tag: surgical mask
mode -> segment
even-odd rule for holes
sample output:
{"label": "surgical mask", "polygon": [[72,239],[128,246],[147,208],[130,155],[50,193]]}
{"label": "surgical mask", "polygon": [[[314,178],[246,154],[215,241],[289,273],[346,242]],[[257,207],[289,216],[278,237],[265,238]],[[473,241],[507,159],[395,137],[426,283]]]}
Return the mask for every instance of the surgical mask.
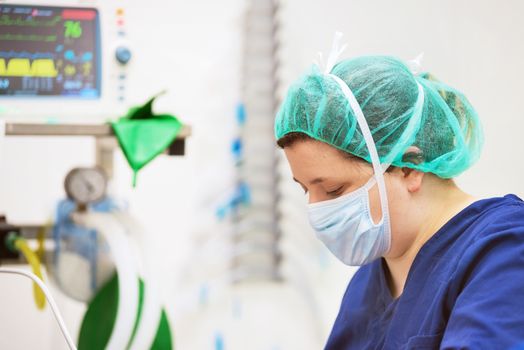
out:
{"label": "surgical mask", "polygon": [[389,250],[391,238],[387,216],[383,214],[381,222],[374,224],[372,217],[369,203],[369,190],[376,184],[376,180],[373,176],[365,185],[356,190],[335,199],[314,203],[308,205],[308,215],[310,223],[319,238],[335,256],[345,264],[355,266],[364,265],[380,257]]}

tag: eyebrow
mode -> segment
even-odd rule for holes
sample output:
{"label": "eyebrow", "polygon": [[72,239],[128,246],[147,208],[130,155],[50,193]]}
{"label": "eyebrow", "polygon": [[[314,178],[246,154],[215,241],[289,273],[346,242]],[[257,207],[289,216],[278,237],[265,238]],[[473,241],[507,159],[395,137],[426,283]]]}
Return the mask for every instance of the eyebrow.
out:
{"label": "eyebrow", "polygon": [[[324,181],[325,179],[326,178],[318,177],[320,178],[316,178],[310,182],[310,185],[312,185],[320,183]],[[293,176],[293,180],[298,183],[301,184],[303,184],[299,181],[294,177]]]}

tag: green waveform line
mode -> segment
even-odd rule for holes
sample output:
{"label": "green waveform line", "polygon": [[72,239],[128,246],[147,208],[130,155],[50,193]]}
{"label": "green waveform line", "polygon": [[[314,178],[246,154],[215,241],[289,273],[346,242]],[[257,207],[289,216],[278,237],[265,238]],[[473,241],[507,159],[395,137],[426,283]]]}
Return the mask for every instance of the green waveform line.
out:
{"label": "green waveform line", "polygon": [[42,20],[42,21],[31,19],[33,20],[27,20],[20,17],[12,18],[7,15],[2,15],[0,18],[0,26],[14,26],[37,27],[52,27],[57,25],[61,20],[61,16],[56,16],[49,20]]}
{"label": "green waveform line", "polygon": [[53,42],[57,41],[57,35],[42,35],[32,34],[28,35],[24,34],[12,34],[8,33],[6,34],[0,34],[0,42],[1,40],[10,41],[24,41],[47,42]]}

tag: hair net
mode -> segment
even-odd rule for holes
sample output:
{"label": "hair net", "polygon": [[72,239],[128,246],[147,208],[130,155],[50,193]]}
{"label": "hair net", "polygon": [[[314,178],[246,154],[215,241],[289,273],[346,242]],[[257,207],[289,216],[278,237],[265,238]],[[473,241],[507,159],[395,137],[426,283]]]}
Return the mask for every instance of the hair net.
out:
{"label": "hair net", "polygon": [[[371,132],[381,162],[401,167],[407,167],[435,174],[442,178],[455,177],[472,165],[479,157],[483,141],[481,126],[476,112],[463,94],[426,74],[414,75],[406,65],[396,58],[385,56],[369,56],[341,61],[329,72],[346,83],[358,102]],[[275,126],[275,137],[279,139],[292,131],[302,133],[370,162],[370,156],[353,110],[334,78],[320,71],[316,65],[310,71],[291,86],[276,117]]]}

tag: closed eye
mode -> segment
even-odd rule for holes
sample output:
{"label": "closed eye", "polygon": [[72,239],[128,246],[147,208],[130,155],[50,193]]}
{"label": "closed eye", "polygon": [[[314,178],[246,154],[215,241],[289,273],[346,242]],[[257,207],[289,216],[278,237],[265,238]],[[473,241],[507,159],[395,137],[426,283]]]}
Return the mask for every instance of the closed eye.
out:
{"label": "closed eye", "polygon": [[335,190],[327,192],[325,193],[330,196],[334,196],[338,195],[342,192],[343,186],[341,186]]}

